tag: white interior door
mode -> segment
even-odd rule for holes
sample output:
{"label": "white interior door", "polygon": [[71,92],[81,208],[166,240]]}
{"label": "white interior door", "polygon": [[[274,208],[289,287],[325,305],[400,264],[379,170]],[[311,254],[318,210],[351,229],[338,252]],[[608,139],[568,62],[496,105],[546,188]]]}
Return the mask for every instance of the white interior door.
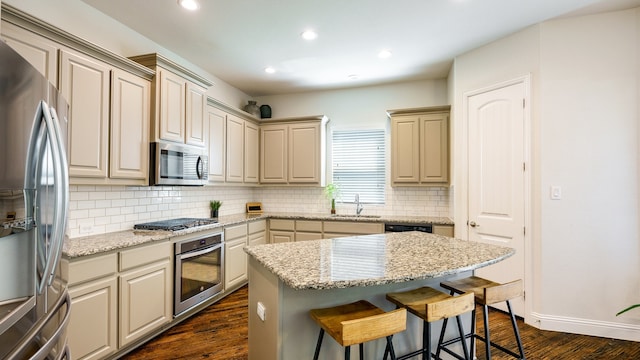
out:
{"label": "white interior door", "polygon": [[[477,270],[476,275],[498,282],[506,282],[518,279],[525,281],[525,171],[525,100],[527,92],[525,81],[506,84],[472,94],[467,97],[469,191],[468,224],[469,240],[511,247],[516,250],[515,255],[502,262]],[[510,302],[517,315],[524,316],[524,297]],[[506,305],[496,306],[506,310]]]}

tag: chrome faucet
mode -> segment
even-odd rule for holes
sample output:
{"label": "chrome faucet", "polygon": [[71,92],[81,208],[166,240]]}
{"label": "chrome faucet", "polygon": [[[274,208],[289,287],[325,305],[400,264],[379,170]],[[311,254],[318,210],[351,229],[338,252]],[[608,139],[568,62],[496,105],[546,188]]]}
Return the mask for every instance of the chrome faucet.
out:
{"label": "chrome faucet", "polygon": [[359,194],[357,194],[355,195],[356,211],[356,216],[359,216],[363,210],[364,208],[364,206],[360,203],[359,198]]}

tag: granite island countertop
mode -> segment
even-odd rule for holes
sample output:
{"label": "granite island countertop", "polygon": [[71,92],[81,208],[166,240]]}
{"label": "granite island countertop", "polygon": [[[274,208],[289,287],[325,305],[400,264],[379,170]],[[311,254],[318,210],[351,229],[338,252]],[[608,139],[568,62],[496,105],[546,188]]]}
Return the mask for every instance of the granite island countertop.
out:
{"label": "granite island countertop", "polygon": [[423,279],[435,278],[472,270],[493,264],[513,255],[516,251],[511,248],[473,242],[433,234],[418,232],[378,234],[331,239],[286,243],[257,245],[245,247],[245,251],[290,287],[297,290],[312,289],[328,289],[379,285]]}
{"label": "granite island countertop", "polygon": [[329,220],[359,222],[388,223],[421,224],[428,223],[442,225],[453,225],[453,221],[445,217],[411,216],[352,216],[348,214],[333,215],[329,214],[305,213],[285,213],[271,212],[260,214],[238,214],[221,216],[218,223],[176,231],[146,230],[136,230],[132,229],[117,232],[66,239],[63,246],[63,255],[70,259],[115,251],[156,241],[166,241],[176,237],[216,229],[221,229],[226,226],[231,226],[252,221],[274,218],[281,219],[304,220]]}

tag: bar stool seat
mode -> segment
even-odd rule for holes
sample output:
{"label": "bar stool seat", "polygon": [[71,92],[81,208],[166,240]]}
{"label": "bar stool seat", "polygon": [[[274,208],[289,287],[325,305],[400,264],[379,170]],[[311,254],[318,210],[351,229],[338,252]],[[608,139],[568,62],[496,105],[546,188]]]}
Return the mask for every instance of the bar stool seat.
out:
{"label": "bar stool seat", "polygon": [[[485,343],[486,359],[491,360],[491,348],[493,347],[518,359],[525,360],[525,355],[514,314],[511,307],[510,300],[522,296],[522,280],[520,279],[503,284],[479,277],[475,276],[470,277],[457,280],[441,282],[441,286],[446,289],[450,290],[452,295],[471,292],[474,293],[476,304],[483,305],[484,337],[475,332],[475,307],[474,307],[472,319],[472,333],[465,336],[471,337],[471,350],[473,353],[474,347],[474,340],[477,339]],[[490,339],[488,312],[488,305],[496,304],[502,302],[506,302],[519,354],[499,344],[494,343]]]}
{"label": "bar stool seat", "polygon": [[313,360],[318,360],[323,337],[325,331],[338,342],[341,346],[345,347],[345,359],[350,359],[350,345],[359,344],[360,354],[360,359],[363,360],[363,343],[377,339],[386,338],[387,343],[386,348],[392,355],[392,359],[396,359],[391,336],[406,329],[406,309],[399,309],[387,312],[364,300],[328,308],[310,310],[309,315],[320,327],[320,331]]}
{"label": "bar stool seat", "polygon": [[[401,356],[397,359],[406,359],[421,354],[423,359],[430,359],[433,355],[431,352],[431,323],[441,320],[450,318],[455,316],[458,321],[459,338],[462,344],[464,355],[461,356],[444,347],[439,346],[435,354],[435,359],[440,359],[440,350],[444,350],[456,358],[468,360],[471,358],[464,340],[464,333],[459,316],[474,309],[474,298],[473,293],[464,294],[459,296],[453,296],[429,287],[422,287],[413,290],[395,293],[386,293],[386,299],[393,303],[399,308],[405,308],[412,314],[423,320],[423,348]],[[444,332],[444,327],[441,333],[439,344],[442,343]],[[442,325],[446,327],[446,322]]]}

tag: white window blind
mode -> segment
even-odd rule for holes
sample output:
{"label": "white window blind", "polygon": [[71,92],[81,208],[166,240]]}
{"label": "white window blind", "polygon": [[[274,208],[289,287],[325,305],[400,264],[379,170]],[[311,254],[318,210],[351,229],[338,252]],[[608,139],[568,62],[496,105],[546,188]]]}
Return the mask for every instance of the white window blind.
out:
{"label": "white window blind", "polygon": [[332,137],[332,162],[333,182],[339,186],[341,195],[337,201],[342,202],[354,202],[355,195],[359,194],[361,203],[384,204],[385,194],[385,129],[359,129],[357,130],[334,130]]}

